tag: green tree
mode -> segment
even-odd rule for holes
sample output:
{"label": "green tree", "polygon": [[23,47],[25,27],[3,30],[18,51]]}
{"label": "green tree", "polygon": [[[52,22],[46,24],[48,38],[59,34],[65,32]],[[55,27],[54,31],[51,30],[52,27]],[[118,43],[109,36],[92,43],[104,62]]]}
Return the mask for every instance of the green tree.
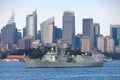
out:
{"label": "green tree", "polygon": [[42,51],[38,48],[32,51],[32,52],[28,54],[29,57],[33,59],[40,58],[40,59],[44,56],[43,52],[40,52]]}

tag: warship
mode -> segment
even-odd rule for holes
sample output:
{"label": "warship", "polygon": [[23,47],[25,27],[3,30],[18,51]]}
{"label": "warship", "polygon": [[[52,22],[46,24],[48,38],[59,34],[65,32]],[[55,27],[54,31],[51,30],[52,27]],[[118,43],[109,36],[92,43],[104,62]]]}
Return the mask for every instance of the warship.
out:
{"label": "warship", "polygon": [[27,56],[24,58],[24,61],[27,63],[28,67],[33,68],[59,68],[74,67],[101,67],[105,64],[104,63],[103,61],[97,61],[99,60],[95,61],[95,59],[91,56],[87,55],[87,53],[86,53],[83,55],[75,55],[77,56],[73,55],[70,56],[66,55],[58,54],[56,49],[56,51],[50,50],[52,51],[49,51],[45,54],[47,55],[44,55],[41,59],[37,58],[39,59],[32,59]]}

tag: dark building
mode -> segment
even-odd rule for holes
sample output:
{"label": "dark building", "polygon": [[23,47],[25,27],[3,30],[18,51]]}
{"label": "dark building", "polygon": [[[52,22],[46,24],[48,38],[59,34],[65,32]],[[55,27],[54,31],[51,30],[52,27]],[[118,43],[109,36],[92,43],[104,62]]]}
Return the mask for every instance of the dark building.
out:
{"label": "dark building", "polygon": [[18,33],[18,40],[22,38],[22,35],[21,30],[18,30],[17,35]]}
{"label": "dark building", "polygon": [[11,45],[19,43],[18,42],[18,34],[15,22],[14,21],[14,13],[10,18],[6,26],[4,26],[1,30],[1,41],[2,45],[10,44]]}
{"label": "dark building", "polygon": [[100,35],[100,27],[99,23],[94,23],[94,47],[96,50],[97,46],[97,39]]}
{"label": "dark building", "polygon": [[37,33],[37,40],[41,40],[41,32],[40,29]]}
{"label": "dark building", "polygon": [[90,37],[91,45],[91,49],[95,48],[94,47],[94,32],[93,19],[91,18],[85,18],[87,19],[83,19],[83,36],[87,36]]}
{"label": "dark building", "polygon": [[24,27],[23,30],[23,39],[26,35],[26,27]]}
{"label": "dark building", "polygon": [[96,35],[100,35],[100,27],[99,23],[94,23],[94,34]]}
{"label": "dark building", "polygon": [[62,39],[66,41],[69,46],[70,44],[70,47],[74,47],[74,43],[75,33],[75,19],[74,12],[72,11],[64,11],[63,18],[63,26]]}
{"label": "dark building", "polygon": [[54,40],[56,44],[58,40],[61,39],[62,39],[62,29],[61,28],[57,28],[57,26],[55,26],[54,29],[54,38],[56,40]]}
{"label": "dark building", "polygon": [[75,37],[75,49],[77,49],[81,50],[81,43],[82,35],[81,34],[77,34]]}
{"label": "dark building", "polygon": [[116,46],[120,45],[120,25],[110,25],[110,34],[112,38],[113,38],[115,42],[115,46]]}
{"label": "dark building", "polygon": [[0,44],[1,42],[1,32],[0,34]]}

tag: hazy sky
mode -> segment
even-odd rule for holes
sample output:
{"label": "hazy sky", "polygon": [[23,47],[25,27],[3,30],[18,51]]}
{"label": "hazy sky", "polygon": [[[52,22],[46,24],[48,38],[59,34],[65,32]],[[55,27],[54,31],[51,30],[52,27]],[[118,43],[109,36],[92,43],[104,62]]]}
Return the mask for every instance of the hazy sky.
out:
{"label": "hazy sky", "polygon": [[66,10],[70,10],[74,11],[75,15],[76,24],[75,22],[76,28],[76,33],[82,33],[82,19],[85,18],[93,18],[95,24],[96,23],[100,23],[101,31],[101,33],[105,35],[109,35],[109,28],[110,24],[120,24],[120,0],[0,0],[0,29],[4,26],[5,26],[8,21],[8,20],[11,15],[13,10],[15,13],[15,21],[18,29],[22,29],[26,24],[26,17],[27,15],[32,13],[35,9],[36,7],[38,18],[38,29],[40,29],[40,23],[41,23],[45,20],[49,18],[54,16],[55,18],[55,25],[59,27],[62,27],[62,16],[64,11]]}

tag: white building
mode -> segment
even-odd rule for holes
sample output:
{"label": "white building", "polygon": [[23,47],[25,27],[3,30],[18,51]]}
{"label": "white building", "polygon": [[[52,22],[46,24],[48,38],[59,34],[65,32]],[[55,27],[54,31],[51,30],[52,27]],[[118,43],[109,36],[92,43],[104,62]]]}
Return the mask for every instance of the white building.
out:
{"label": "white building", "polygon": [[112,38],[110,38],[110,41],[109,52],[114,52],[115,45],[114,44],[114,39]]}
{"label": "white building", "polygon": [[37,12],[35,11],[34,10],[33,14],[27,15],[26,20],[26,35],[28,35],[34,37],[36,40],[37,32]]}
{"label": "white building", "polygon": [[114,39],[109,36],[105,36],[105,52],[114,52]]}
{"label": "white building", "polygon": [[91,45],[91,41],[90,37],[86,36],[83,36],[81,42],[82,40],[82,49],[81,47],[82,51],[83,52],[91,52],[92,48]]}
{"label": "white building", "polygon": [[110,40],[110,36],[105,36],[105,52],[109,52]]}
{"label": "white building", "polygon": [[97,40],[97,48],[99,51],[104,52],[105,50],[104,41],[104,37],[103,36],[99,36]]}
{"label": "white building", "polygon": [[41,42],[44,43],[53,43],[54,39],[54,17],[52,17],[48,19],[42,23],[41,24]]}

